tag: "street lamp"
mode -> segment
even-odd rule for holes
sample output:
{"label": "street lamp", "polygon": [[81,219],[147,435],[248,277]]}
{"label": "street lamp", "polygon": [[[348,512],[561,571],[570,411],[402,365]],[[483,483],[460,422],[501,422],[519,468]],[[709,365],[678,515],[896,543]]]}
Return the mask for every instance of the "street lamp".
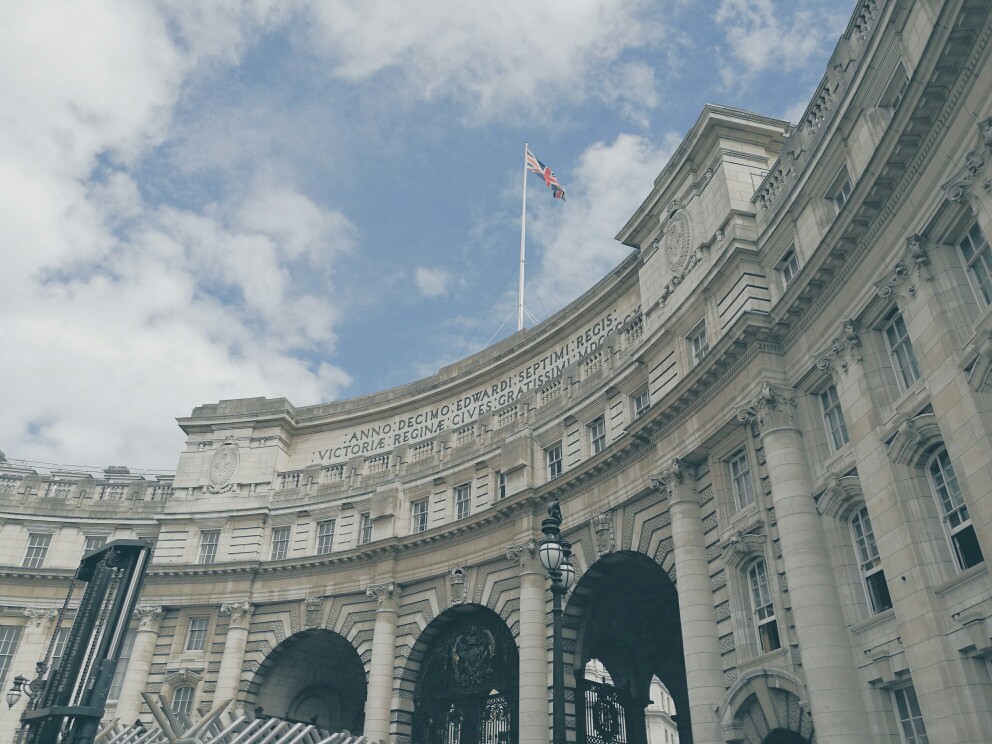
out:
{"label": "street lamp", "polygon": [[10,710],[15,706],[20,699],[22,693],[26,695],[28,700],[32,700],[38,696],[43,690],[47,681],[44,677],[47,670],[47,663],[43,660],[36,663],[36,678],[30,681],[22,675],[17,675],[13,680],[11,689],[6,694],[6,701]]}
{"label": "street lamp", "polygon": [[543,520],[541,529],[545,537],[539,549],[539,556],[551,579],[551,589],[553,597],[552,619],[553,623],[553,698],[552,702],[553,738],[554,744],[565,744],[566,739],[565,728],[563,644],[562,631],[562,597],[573,585],[575,578],[575,569],[571,562],[570,543],[562,539],[560,530],[563,519],[558,501],[553,501],[548,504],[548,518]]}

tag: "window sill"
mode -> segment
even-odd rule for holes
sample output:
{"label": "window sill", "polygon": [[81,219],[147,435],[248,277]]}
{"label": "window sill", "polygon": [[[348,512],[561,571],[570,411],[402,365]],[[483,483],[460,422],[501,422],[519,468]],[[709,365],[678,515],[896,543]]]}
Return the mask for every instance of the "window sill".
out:
{"label": "window sill", "polygon": [[785,658],[788,654],[788,650],[785,646],[773,651],[762,653],[737,664],[739,675],[743,676],[746,671],[756,668],[768,665],[768,663],[781,658]]}
{"label": "window sill", "polygon": [[938,596],[943,596],[968,583],[974,580],[987,577],[988,571],[987,562],[983,562],[957,574],[934,587],[934,593]]}
{"label": "window sill", "polygon": [[856,635],[862,634],[880,625],[887,623],[895,617],[894,609],[891,608],[871,616],[866,619],[848,626],[850,631]]}

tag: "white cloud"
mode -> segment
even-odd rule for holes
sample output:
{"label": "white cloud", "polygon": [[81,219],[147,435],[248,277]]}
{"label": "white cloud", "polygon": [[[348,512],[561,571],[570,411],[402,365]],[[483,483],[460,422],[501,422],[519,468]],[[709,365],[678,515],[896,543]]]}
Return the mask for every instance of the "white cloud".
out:
{"label": "white cloud", "polygon": [[451,276],[449,272],[442,268],[417,267],[414,273],[415,281],[419,291],[424,297],[433,298],[441,296],[447,293],[451,282]]}
{"label": "white cloud", "polygon": [[465,104],[471,118],[489,118],[500,113],[523,118],[544,112],[562,101],[577,102],[593,96],[616,101],[617,93],[611,82],[618,74],[637,86],[623,97],[624,109],[640,112],[657,104],[653,77],[623,61],[626,52],[664,44],[666,37],[660,6],[647,0],[553,0],[536,4],[527,0],[507,0],[497,3],[466,3],[459,0],[434,0],[429,3],[413,3],[402,0],[334,0],[314,5],[320,39],[335,76],[352,81],[364,81],[388,71],[400,75],[402,93],[417,99],[451,98]]}

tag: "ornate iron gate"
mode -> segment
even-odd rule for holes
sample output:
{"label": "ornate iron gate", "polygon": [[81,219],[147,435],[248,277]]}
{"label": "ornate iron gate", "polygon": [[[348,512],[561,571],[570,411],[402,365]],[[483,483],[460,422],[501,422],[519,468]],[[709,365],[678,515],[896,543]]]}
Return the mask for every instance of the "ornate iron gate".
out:
{"label": "ornate iron gate", "polygon": [[579,733],[579,741],[585,744],[626,744],[627,740],[625,707],[621,693],[611,685],[582,679],[582,703],[583,713],[580,717],[584,728]]}
{"label": "ornate iron gate", "polygon": [[432,644],[421,665],[414,696],[413,744],[517,744],[518,657],[515,642],[505,624],[497,615],[482,611],[476,611],[454,620]]}

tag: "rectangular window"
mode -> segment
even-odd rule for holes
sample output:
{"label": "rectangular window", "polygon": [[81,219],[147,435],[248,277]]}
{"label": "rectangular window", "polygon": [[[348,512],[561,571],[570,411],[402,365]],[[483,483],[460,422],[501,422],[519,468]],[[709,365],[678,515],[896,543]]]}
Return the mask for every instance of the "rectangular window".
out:
{"label": "rectangular window", "polygon": [[849,174],[845,167],[835,181],[828,193],[828,200],[832,202],[838,214],[851,196],[853,189]]}
{"label": "rectangular window", "polygon": [[763,654],[780,648],[780,641],[768,579],[767,569],[764,560],[757,560],[748,571],[752,604],[759,647]]}
{"label": "rectangular window", "polygon": [[372,522],[370,512],[363,512],[359,514],[358,544],[361,545],[368,544],[372,538]]}
{"label": "rectangular window", "polygon": [[271,560],[282,560],[287,557],[289,548],[291,527],[287,526],[274,528],[272,532],[271,555]]}
{"label": "rectangular window", "polygon": [[900,61],[879,101],[879,107],[895,110],[903,98],[908,87],[909,79],[904,65]]}
{"label": "rectangular window", "polygon": [[455,497],[456,519],[460,520],[468,517],[471,512],[471,484],[464,484],[455,488]]}
{"label": "rectangular window", "polygon": [[795,249],[790,247],[780,260],[777,267],[783,283],[783,289],[787,289],[799,271],[799,264],[797,255]]}
{"label": "rectangular window", "polygon": [[750,469],[746,451],[741,451],[732,457],[729,462],[729,467],[734,495],[738,510],[744,509],[754,503],[755,499],[754,487],[752,482]]}
{"label": "rectangular window", "polygon": [[914,687],[910,685],[893,691],[896,707],[896,712],[902,737],[905,744],[928,744],[928,738]]}
{"label": "rectangular window", "polygon": [[84,544],[84,554],[100,549],[106,544],[107,540],[106,536],[86,536]]}
{"label": "rectangular window", "polygon": [[213,564],[216,560],[220,536],[220,530],[209,530],[201,532],[199,551],[199,564],[204,565]]}
{"label": "rectangular window", "polygon": [[827,435],[832,451],[836,451],[849,442],[849,438],[837,391],[835,385],[831,385],[819,395],[823,417]]}
{"label": "rectangular window", "polygon": [[638,418],[646,413],[650,407],[649,389],[645,389],[637,393],[633,398],[634,417]]}
{"label": "rectangular window", "polygon": [[68,639],[70,628],[58,628],[55,633],[55,641],[52,648],[52,654],[49,661],[50,665],[50,670],[53,671],[57,669],[64,653],[66,643]]}
{"label": "rectangular window", "polygon": [[862,507],[851,520],[851,527],[859,561],[859,566],[872,614],[877,614],[891,608],[892,604],[873,531],[866,506]]}
{"label": "rectangular window", "polygon": [[921,377],[914,351],[904,322],[900,314],[897,312],[891,315],[883,331],[890,357],[901,389],[906,390],[911,386]]}
{"label": "rectangular window", "polygon": [[548,480],[552,480],[558,477],[562,474],[562,445],[560,441],[545,450],[548,476]]}
{"label": "rectangular window", "polygon": [[978,298],[986,307],[992,304],[992,249],[976,221],[969,229],[964,238],[958,245],[970,280]]}
{"label": "rectangular window", "polygon": [[605,418],[601,416],[588,424],[588,429],[593,455],[597,454],[606,448],[606,431]]}
{"label": "rectangular window", "polygon": [[496,475],[497,485],[497,498],[500,500],[506,498],[507,490],[506,475],[501,471],[497,471]]}
{"label": "rectangular window", "polygon": [[954,553],[956,563],[962,571],[984,561],[974,528],[950,459],[946,450],[941,450],[930,463],[929,472],[931,486],[941,512],[943,523]]}
{"label": "rectangular window", "polygon": [[326,520],[317,523],[316,545],[316,552],[319,556],[331,553],[333,546],[333,542],[335,527],[335,520]]}
{"label": "rectangular window", "polygon": [[122,689],[124,679],[133,649],[135,637],[135,632],[133,629],[128,631],[125,637],[120,654],[117,666],[108,691],[108,700],[115,700],[119,699]]}
{"label": "rectangular window", "polygon": [[428,527],[428,499],[422,499],[411,504],[412,509],[411,514],[411,533],[418,533],[426,531]]}
{"label": "rectangular window", "polygon": [[39,568],[43,567],[47,554],[51,539],[51,534],[41,533],[30,533],[28,540],[28,546],[23,560],[22,567],[27,568]]}
{"label": "rectangular window", "polygon": [[709,348],[706,332],[705,324],[700,324],[692,333],[688,338],[694,366],[700,363],[708,352]]}
{"label": "rectangular window", "polygon": [[209,619],[205,617],[192,617],[189,621],[185,650],[189,652],[197,652],[204,651],[206,643],[206,639],[209,623]]}
{"label": "rectangular window", "polygon": [[[20,632],[20,627],[14,626],[0,625],[0,687],[4,684],[8,672],[19,640]],[[4,691],[8,688],[3,687]]]}

